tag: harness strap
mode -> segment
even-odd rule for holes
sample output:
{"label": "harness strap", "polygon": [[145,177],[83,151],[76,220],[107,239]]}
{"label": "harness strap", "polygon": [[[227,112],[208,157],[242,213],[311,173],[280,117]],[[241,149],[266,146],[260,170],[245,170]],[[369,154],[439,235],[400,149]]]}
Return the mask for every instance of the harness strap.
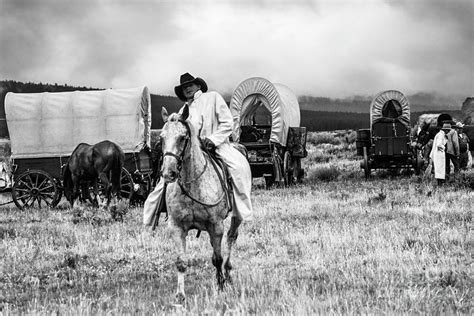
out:
{"label": "harness strap", "polygon": [[208,159],[210,159],[211,163],[215,170],[219,179],[224,192],[224,195],[227,196],[226,201],[226,205],[228,210],[230,211],[230,203],[229,199],[230,199],[229,195],[229,191],[225,181],[223,178],[224,173],[225,175],[226,169],[225,171],[225,166],[222,166],[222,172],[223,174],[220,173],[216,162],[212,157],[210,153],[207,148],[203,145],[204,151],[208,156]]}
{"label": "harness strap", "polygon": [[205,203],[197,199],[190,195],[190,193],[185,189],[180,181],[178,181],[178,184],[183,194],[185,195],[193,201],[201,205],[209,207],[217,206],[223,199],[226,195],[226,193],[224,189],[222,195],[218,200],[217,202],[213,203]]}
{"label": "harness strap", "polygon": [[178,155],[171,152],[167,152],[163,155],[164,157],[169,156],[173,157],[180,163],[182,161],[182,157]]}

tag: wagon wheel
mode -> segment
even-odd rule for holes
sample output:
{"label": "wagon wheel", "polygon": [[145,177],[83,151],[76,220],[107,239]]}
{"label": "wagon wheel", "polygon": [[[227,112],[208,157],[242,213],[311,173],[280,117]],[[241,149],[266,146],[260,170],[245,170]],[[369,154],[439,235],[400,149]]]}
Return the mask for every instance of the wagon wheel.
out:
{"label": "wagon wheel", "polygon": [[[121,198],[125,199],[129,201],[131,198],[133,194],[134,190],[134,183],[132,177],[128,171],[124,168],[122,168],[121,183],[120,194]],[[102,183],[100,179],[98,179],[98,185],[99,195],[103,200],[106,197],[104,184]]]}
{"label": "wagon wheel", "polygon": [[294,183],[293,172],[293,163],[292,158],[290,152],[286,151],[284,155],[283,166],[283,171],[284,181],[286,186],[289,186]]}
{"label": "wagon wheel", "polygon": [[367,147],[364,146],[363,149],[363,154],[364,158],[363,165],[364,169],[365,177],[366,180],[370,178],[370,174],[371,172],[368,159]]}
{"label": "wagon wheel", "polygon": [[294,179],[296,179],[297,183],[301,183],[303,179],[304,175],[304,171],[301,166],[301,158],[296,158],[295,161],[294,166],[294,170],[293,175],[294,173]]}
{"label": "wagon wheel", "polygon": [[283,163],[279,155],[277,154],[275,155],[274,153],[273,165],[274,173],[273,178],[277,185],[281,186],[284,185],[284,181],[285,183],[282,167]]}
{"label": "wagon wheel", "polygon": [[47,173],[41,170],[29,170],[16,177],[12,190],[12,197],[15,204],[18,208],[23,209],[29,208],[36,205],[39,209],[43,206],[54,207],[57,205],[60,199],[61,195],[60,189],[55,179]]}
{"label": "wagon wheel", "polygon": [[415,149],[413,168],[414,168],[415,175],[420,175],[422,166],[422,160],[420,156],[420,151],[417,149]]}
{"label": "wagon wheel", "polygon": [[264,176],[265,184],[265,188],[268,189],[272,187],[274,183],[275,179],[274,175],[266,175]]}

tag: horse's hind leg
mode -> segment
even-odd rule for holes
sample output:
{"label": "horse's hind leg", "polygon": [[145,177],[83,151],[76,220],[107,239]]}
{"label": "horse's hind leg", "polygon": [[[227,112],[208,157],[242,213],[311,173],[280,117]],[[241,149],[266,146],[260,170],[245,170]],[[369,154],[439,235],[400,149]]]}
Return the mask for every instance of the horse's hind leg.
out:
{"label": "horse's hind leg", "polygon": [[118,170],[111,170],[111,192],[113,193],[117,200],[121,199],[121,182],[122,170],[120,166]]}
{"label": "horse's hind leg", "polygon": [[110,203],[111,193],[111,187],[110,182],[106,173],[104,172],[100,172],[99,175],[99,177],[102,182],[104,186],[104,190],[106,201],[106,207],[107,209]]}
{"label": "horse's hind leg", "polygon": [[227,241],[228,255],[224,265],[225,271],[225,278],[227,282],[231,283],[232,279],[230,273],[233,267],[232,268],[231,260],[232,248],[236,241],[238,236],[238,228],[241,224],[242,220],[235,216],[234,215],[231,219],[231,224],[227,234]]}
{"label": "horse's hind leg", "polygon": [[222,290],[225,280],[223,275],[222,270],[223,259],[221,251],[221,246],[224,229],[224,225],[223,222],[219,222],[209,229],[208,230],[210,236],[210,240],[213,250],[212,262],[216,269],[216,273],[217,283],[220,289]]}

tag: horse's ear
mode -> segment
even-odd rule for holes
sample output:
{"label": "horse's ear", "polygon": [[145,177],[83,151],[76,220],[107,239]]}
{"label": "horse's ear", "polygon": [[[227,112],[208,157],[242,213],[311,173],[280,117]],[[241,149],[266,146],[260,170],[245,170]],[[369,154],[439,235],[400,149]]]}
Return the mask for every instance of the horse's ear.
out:
{"label": "horse's ear", "polygon": [[189,108],[187,104],[186,104],[183,109],[182,113],[181,114],[181,120],[186,121],[189,116]]}
{"label": "horse's ear", "polygon": [[167,122],[169,115],[165,107],[163,105],[161,112],[162,118],[165,124]]}

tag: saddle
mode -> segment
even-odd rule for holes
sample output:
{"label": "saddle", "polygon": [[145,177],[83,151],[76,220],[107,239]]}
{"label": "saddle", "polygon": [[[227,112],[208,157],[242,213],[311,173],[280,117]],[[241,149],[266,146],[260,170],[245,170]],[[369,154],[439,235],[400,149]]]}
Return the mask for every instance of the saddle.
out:
{"label": "saddle", "polygon": [[[201,147],[204,152],[208,155],[209,161],[215,170],[218,176],[223,189],[225,194],[224,197],[226,202],[228,213],[232,211],[233,188],[232,179],[231,175],[226,165],[223,160],[219,158],[215,152],[209,151],[201,142]],[[158,224],[159,218],[161,213],[167,213],[166,198],[166,186],[165,184],[159,205],[154,217],[153,222],[152,228],[154,231]],[[246,147],[242,145],[237,143],[231,143],[233,147],[239,151],[243,155],[247,158],[247,152]],[[199,237],[199,231],[198,234]]]}
{"label": "saddle", "polygon": [[218,157],[215,151],[210,151],[204,146],[202,146],[203,151],[208,155],[211,164],[215,170],[218,176],[225,194],[225,196],[228,212],[229,214],[232,210],[233,188],[231,175],[226,165],[223,160]]}

